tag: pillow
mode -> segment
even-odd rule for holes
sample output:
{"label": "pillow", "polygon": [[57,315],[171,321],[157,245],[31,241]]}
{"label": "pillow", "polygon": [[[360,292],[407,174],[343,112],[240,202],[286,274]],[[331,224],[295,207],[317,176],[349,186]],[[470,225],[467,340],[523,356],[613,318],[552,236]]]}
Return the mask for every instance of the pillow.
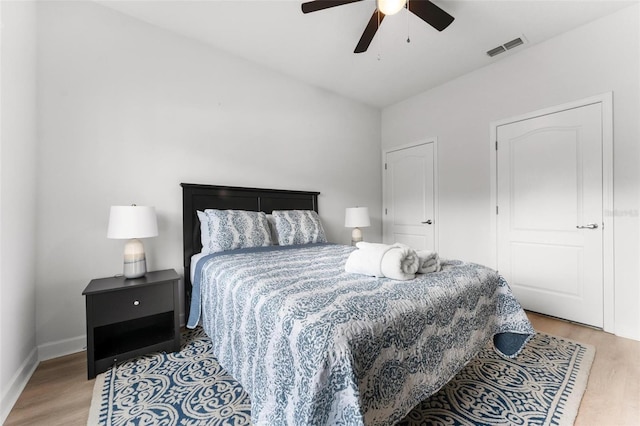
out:
{"label": "pillow", "polygon": [[271,245],[271,236],[267,219],[265,213],[261,212],[238,210],[224,210],[208,209],[204,211],[197,211],[201,226],[201,232],[202,252],[207,254],[242,248],[266,246]]}
{"label": "pillow", "polygon": [[324,231],[318,215],[314,210],[274,210],[272,213],[275,219],[279,244],[283,246],[288,245],[314,243],[327,242]]}

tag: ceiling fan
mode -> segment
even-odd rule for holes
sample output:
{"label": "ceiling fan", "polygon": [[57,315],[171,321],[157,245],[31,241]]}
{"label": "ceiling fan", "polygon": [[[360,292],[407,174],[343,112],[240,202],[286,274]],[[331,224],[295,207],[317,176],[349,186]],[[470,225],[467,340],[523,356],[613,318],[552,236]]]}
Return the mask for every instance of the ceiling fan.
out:
{"label": "ceiling fan", "polygon": [[[376,8],[365,29],[353,53],[361,53],[366,51],[370,44],[379,26],[386,15],[391,15],[396,13],[405,7],[411,12],[439,31],[444,30],[455,19],[442,9],[428,0],[376,0]],[[363,0],[312,0],[302,4],[302,11],[304,14],[356,2]]]}

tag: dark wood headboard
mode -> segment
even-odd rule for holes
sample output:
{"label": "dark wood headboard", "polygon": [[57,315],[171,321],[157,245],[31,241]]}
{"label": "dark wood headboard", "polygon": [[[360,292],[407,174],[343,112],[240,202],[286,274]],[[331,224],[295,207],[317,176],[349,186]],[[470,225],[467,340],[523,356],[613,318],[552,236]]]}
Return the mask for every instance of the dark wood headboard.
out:
{"label": "dark wood headboard", "polygon": [[185,294],[185,311],[188,315],[191,298],[191,284],[190,277],[191,257],[202,250],[199,221],[196,211],[208,209],[235,209],[270,213],[274,210],[314,210],[318,212],[318,192],[266,189],[224,186],[181,183],[183,191],[183,250]]}

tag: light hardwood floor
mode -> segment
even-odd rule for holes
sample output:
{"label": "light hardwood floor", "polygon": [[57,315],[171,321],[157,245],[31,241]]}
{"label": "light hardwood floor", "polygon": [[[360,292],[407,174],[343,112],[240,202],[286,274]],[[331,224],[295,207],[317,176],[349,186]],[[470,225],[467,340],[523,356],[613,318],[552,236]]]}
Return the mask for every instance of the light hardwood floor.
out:
{"label": "light hardwood floor", "polygon": [[[640,425],[640,342],[622,338],[590,328],[531,313],[528,314],[536,330],[596,346],[596,353],[587,388],[576,421],[575,426],[633,426]],[[93,387],[95,380],[86,380],[86,356],[83,352],[47,361],[40,364],[8,417],[5,426],[24,425],[85,425],[88,417]]]}

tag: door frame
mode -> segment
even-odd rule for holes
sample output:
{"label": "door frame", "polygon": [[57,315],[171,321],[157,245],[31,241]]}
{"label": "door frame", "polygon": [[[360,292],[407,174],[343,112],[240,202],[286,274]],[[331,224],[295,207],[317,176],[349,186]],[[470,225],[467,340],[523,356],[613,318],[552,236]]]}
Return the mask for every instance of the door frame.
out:
{"label": "door frame", "polygon": [[437,137],[429,137],[405,144],[391,147],[382,150],[381,159],[382,181],[382,206],[381,210],[382,224],[382,241],[385,237],[387,224],[385,210],[385,203],[387,195],[387,185],[385,169],[386,157],[389,153],[432,143],[433,145],[433,194],[434,216],[433,220],[434,230],[434,250],[437,252],[439,248],[439,215],[438,188],[439,184],[438,177],[438,150]]}
{"label": "door frame", "polygon": [[602,214],[603,226],[603,330],[615,334],[615,305],[614,242],[613,191],[613,92],[607,92],[602,94],[555,106],[496,121],[490,123],[490,182],[491,192],[490,197],[491,221],[490,225],[491,245],[490,254],[493,269],[497,269],[498,249],[497,214],[497,152],[496,148],[498,127],[516,122],[599,103],[602,108],[602,134],[603,210]]}

